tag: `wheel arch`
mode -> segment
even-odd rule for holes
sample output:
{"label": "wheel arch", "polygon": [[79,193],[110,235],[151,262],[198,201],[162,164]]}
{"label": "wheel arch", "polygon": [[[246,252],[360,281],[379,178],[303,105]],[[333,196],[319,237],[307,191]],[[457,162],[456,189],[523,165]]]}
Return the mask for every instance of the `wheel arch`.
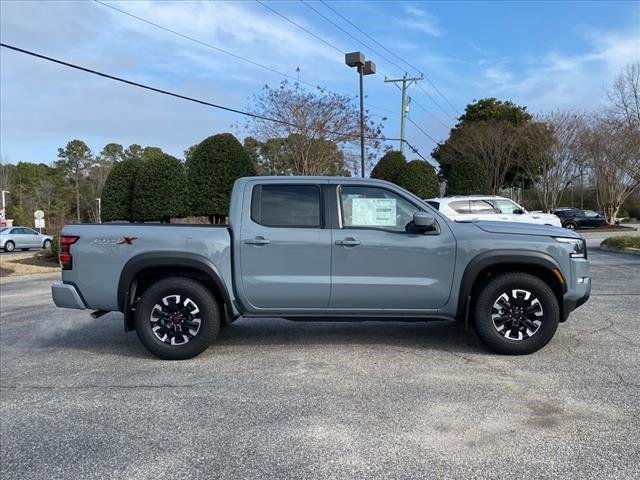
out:
{"label": "wheel arch", "polygon": [[[456,314],[456,318],[463,319],[467,310],[472,311],[474,299],[476,298],[478,289],[490,278],[496,274],[508,272],[522,272],[531,274],[541,279],[551,287],[557,299],[562,313],[562,297],[567,291],[566,280],[563,275],[559,265],[550,255],[541,252],[529,251],[496,250],[479,254],[470,261],[465,269],[462,277]],[[470,301],[471,305],[466,305]]]}
{"label": "wheel arch", "polygon": [[187,252],[148,252],[137,255],[128,260],[123,268],[119,279],[117,297],[119,310],[124,313],[125,331],[133,330],[133,306],[137,298],[151,285],[160,279],[172,276],[182,276],[200,281],[212,294],[220,306],[225,324],[229,324],[234,320],[232,301],[223,278],[215,264],[210,260],[200,255]]}

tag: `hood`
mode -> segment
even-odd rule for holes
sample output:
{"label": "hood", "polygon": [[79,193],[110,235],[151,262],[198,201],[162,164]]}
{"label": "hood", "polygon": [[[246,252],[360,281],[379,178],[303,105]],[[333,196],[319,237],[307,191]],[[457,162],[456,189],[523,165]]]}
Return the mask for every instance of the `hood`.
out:
{"label": "hood", "polygon": [[475,224],[483,230],[490,233],[548,236],[571,238],[581,238],[581,236],[573,231],[561,227],[515,222],[489,221],[476,221]]}

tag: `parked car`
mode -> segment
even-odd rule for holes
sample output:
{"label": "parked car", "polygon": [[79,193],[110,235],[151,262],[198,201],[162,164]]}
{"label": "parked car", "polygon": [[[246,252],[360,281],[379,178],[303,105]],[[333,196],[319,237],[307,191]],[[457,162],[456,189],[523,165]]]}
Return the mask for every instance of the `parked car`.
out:
{"label": "parked car", "polygon": [[506,221],[539,224],[561,227],[561,221],[556,215],[537,212],[529,212],[509,198],[497,196],[452,196],[448,197],[427,199],[428,204],[439,210],[450,219],[460,221],[490,220],[497,221]]}
{"label": "parked car", "polygon": [[540,349],[551,340],[560,322],[589,298],[590,284],[586,243],[578,234],[559,227],[498,222],[453,222],[419,198],[393,184],[379,180],[338,177],[250,177],[237,180],[232,190],[228,226],[153,224],[85,224],[64,226],[61,237],[59,257],[63,282],[52,284],[52,298],[58,307],[95,310],[94,318],[108,311],[123,311],[125,330],[135,330],[144,347],[159,357],[169,359],[189,359],[206,349],[217,337],[221,328],[241,316],[254,318],[279,317],[294,320],[455,320],[472,322],[484,344],[502,354],[526,354]]}
{"label": "parked car", "polygon": [[0,229],[0,247],[6,252],[12,252],[17,248],[25,251],[31,248],[42,248],[46,249],[50,248],[52,240],[52,236],[41,234],[31,228],[25,227],[4,227]]}
{"label": "parked car", "polygon": [[560,218],[563,227],[574,230],[578,228],[594,228],[607,225],[605,217],[595,211],[571,208],[562,208],[554,211],[554,214]]}

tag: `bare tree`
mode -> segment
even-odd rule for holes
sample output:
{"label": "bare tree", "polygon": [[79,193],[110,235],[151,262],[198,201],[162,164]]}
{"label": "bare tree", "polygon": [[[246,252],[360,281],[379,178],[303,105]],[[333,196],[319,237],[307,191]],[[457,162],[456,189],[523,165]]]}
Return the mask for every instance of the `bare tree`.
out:
{"label": "bare tree", "polygon": [[[640,62],[635,62],[627,65],[616,77],[613,83],[607,88],[606,93],[609,103],[609,112],[628,125],[628,132],[633,136],[639,135],[640,129]],[[631,176],[640,181],[640,155],[636,155],[629,163],[629,167],[628,172]]]}
{"label": "bare tree", "polygon": [[528,155],[520,159],[520,166],[525,175],[535,187],[535,192],[544,211],[552,212],[557,208],[565,190],[579,175],[579,167],[582,160],[581,141],[584,128],[583,115],[573,112],[556,111],[548,115],[538,116],[535,128],[529,129],[526,137],[528,145]]}
{"label": "bare tree", "polygon": [[520,158],[527,153],[523,143],[530,125],[524,125],[518,126],[506,121],[494,121],[478,121],[469,123],[458,129],[453,133],[448,142],[450,147],[447,151],[453,154],[476,158],[481,162],[487,174],[489,190],[494,194],[500,193],[508,174],[515,165],[520,163]]}
{"label": "bare tree", "polygon": [[589,163],[592,174],[592,181],[595,186],[599,205],[602,209],[609,225],[614,224],[619,209],[629,196],[640,188],[640,176],[632,174],[633,166],[640,154],[640,132],[632,125],[623,120],[612,115],[602,115],[597,117],[585,128],[582,142],[585,155]]}
{"label": "bare tree", "polygon": [[624,119],[629,124],[640,124],[640,62],[635,62],[627,65],[624,70],[617,75],[612,85],[606,90],[606,94],[609,101],[611,111],[617,116]]}
{"label": "bare tree", "polygon": [[[348,160],[355,158],[354,151],[359,144],[360,130],[358,111],[352,98],[320,89],[313,91],[304,90],[297,84],[292,85],[285,81],[277,88],[265,86],[261,94],[255,96],[251,110],[254,114],[276,120],[276,122],[253,117],[248,126],[250,133],[263,143],[271,139],[283,139],[286,143],[286,149],[291,158],[291,172],[295,175],[320,175],[335,174],[348,168],[356,173],[355,165]],[[381,127],[366,117],[365,134],[371,160],[376,157],[380,144]]]}

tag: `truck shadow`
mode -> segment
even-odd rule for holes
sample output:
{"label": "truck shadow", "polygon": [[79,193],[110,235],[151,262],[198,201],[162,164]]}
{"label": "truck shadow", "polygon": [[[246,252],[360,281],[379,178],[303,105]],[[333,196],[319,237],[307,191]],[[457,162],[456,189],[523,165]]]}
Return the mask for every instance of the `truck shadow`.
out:
{"label": "truck shadow", "polygon": [[[423,350],[440,350],[452,353],[488,353],[487,349],[483,346],[470,327],[466,332],[463,323],[444,321],[422,322],[405,322],[380,320],[352,322],[306,321],[290,321],[278,318],[252,319],[241,318],[228,327],[223,328],[217,341],[202,356],[207,356],[217,350],[232,351],[237,355],[246,346],[248,354],[255,354],[256,348],[279,348],[309,346],[345,347],[362,345]],[[123,333],[122,314],[112,313],[96,320],[91,319],[71,329],[63,330],[43,336],[34,335],[26,347],[75,349],[97,353],[105,353],[138,358],[153,358],[139,342],[135,332]]]}

